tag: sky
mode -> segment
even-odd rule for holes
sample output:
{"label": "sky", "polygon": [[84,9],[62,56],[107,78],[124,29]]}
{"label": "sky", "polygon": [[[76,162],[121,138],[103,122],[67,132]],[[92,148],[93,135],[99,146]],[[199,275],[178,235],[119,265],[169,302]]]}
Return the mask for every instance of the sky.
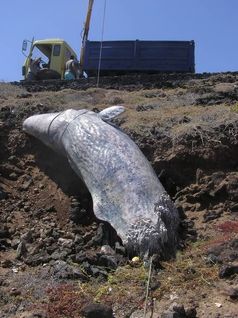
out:
{"label": "sky", "polygon": [[[106,1],[106,10],[103,40],[195,40],[196,73],[213,72],[238,71],[238,38],[237,34],[238,28],[237,20],[238,10],[238,0],[99,0],[95,0],[93,9],[89,36],[89,40],[100,41],[102,37],[102,29],[104,6]],[[0,10],[1,14],[0,23],[1,44],[0,75],[0,81],[18,81],[22,79],[21,69],[25,59],[21,51],[23,39],[31,40],[34,36],[35,39],[60,38],[66,40],[75,51],[80,55],[81,35],[87,11],[88,0],[0,0]]]}

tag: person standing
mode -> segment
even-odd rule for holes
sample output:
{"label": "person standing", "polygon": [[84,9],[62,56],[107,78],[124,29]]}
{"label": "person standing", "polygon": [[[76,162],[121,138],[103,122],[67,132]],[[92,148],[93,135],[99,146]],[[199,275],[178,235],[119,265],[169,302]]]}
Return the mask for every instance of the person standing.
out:
{"label": "person standing", "polygon": [[79,63],[75,57],[74,55],[71,55],[69,60],[66,62],[66,66],[65,70],[64,77],[66,80],[71,80],[78,79],[79,77],[79,72],[80,70]]}

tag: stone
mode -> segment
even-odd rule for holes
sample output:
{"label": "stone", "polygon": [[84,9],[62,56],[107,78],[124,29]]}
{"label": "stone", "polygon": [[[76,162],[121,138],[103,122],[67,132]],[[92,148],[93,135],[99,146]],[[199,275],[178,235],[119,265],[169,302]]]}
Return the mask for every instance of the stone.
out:
{"label": "stone", "polygon": [[48,314],[42,311],[36,310],[38,311],[25,311],[22,313],[21,314],[19,317],[20,318],[47,318],[48,316]]}
{"label": "stone", "polygon": [[51,259],[47,252],[45,251],[40,251],[40,252],[34,255],[29,255],[24,261],[27,265],[32,266],[39,266],[37,265],[48,263]]}
{"label": "stone", "polygon": [[31,177],[23,183],[20,188],[20,190],[24,191],[28,190],[30,186],[33,182]]}
{"label": "stone", "polygon": [[101,257],[100,255],[99,261],[99,265],[112,269],[116,269],[118,265],[118,263],[116,257],[109,255],[102,255]]}
{"label": "stone", "polygon": [[221,216],[222,212],[223,211],[207,211],[204,215],[204,217],[203,215],[204,221],[205,223],[218,218]]}
{"label": "stone", "polygon": [[82,312],[83,316],[86,318],[113,318],[113,311],[111,307],[103,304],[96,304],[92,303],[83,307]]}
{"label": "stone", "polygon": [[183,305],[175,303],[173,303],[169,308],[168,310],[162,313],[161,318],[187,318],[187,316]]}
{"label": "stone", "polygon": [[161,318],[181,318],[180,314],[177,313],[173,311],[166,311],[161,314]]}
{"label": "stone", "polygon": [[219,273],[219,278],[228,278],[238,273],[238,265],[234,265],[234,264],[232,265],[225,265],[220,268]]}
{"label": "stone", "polygon": [[8,268],[12,267],[13,263],[11,260],[7,259],[5,261],[4,259],[1,263],[1,266],[4,268]]}
{"label": "stone", "polygon": [[129,318],[144,318],[145,317],[144,314],[144,310],[137,310],[135,311],[131,314]]}
{"label": "stone", "polygon": [[32,243],[33,241],[32,233],[33,232],[29,231],[25,233],[21,236],[21,241],[23,241],[27,243]]}
{"label": "stone", "polygon": [[20,241],[19,239],[13,239],[11,242],[11,246],[13,249],[17,249],[18,245],[19,245]]}
{"label": "stone", "polygon": [[8,158],[9,163],[10,162],[17,163],[17,157],[13,155],[9,157]]}
{"label": "stone", "polygon": [[89,241],[87,245],[89,246],[87,247],[101,245],[103,240],[104,232],[104,224],[102,223],[100,223],[98,227],[96,235],[90,240],[92,241]]}
{"label": "stone", "polygon": [[11,172],[13,173],[9,174],[9,178],[14,181],[18,180],[16,179],[18,178],[16,173],[15,172]]}
{"label": "stone", "polygon": [[232,287],[227,290],[227,294],[229,295],[230,299],[235,300],[237,300],[238,298],[238,287],[234,287],[233,289]]}
{"label": "stone", "polygon": [[207,255],[206,260],[206,264],[210,264],[213,265],[218,263],[222,263],[221,262],[217,256],[211,253]]}
{"label": "stone", "polygon": [[184,316],[184,317],[186,316],[184,306],[180,304],[175,303],[171,305],[173,306],[172,307],[173,311],[180,314],[181,318]]}
{"label": "stone", "polygon": [[9,238],[10,236],[9,230],[7,226],[3,225],[5,226],[1,226],[0,229],[0,238]]}
{"label": "stone", "polygon": [[145,111],[152,110],[155,108],[159,108],[159,105],[139,105],[136,107],[136,111],[139,112]]}
{"label": "stone", "polygon": [[43,242],[44,246],[48,246],[47,247],[51,246],[55,243],[55,239],[52,237],[50,236],[48,237],[44,239],[43,238]]}
{"label": "stone", "polygon": [[196,183],[199,184],[201,183],[201,179],[204,177],[204,172],[200,169],[198,168],[196,171]]}
{"label": "stone", "polygon": [[85,222],[87,222],[88,213],[87,213],[86,209],[82,208],[79,207],[81,206],[74,206],[76,207],[71,207],[69,212],[70,216],[70,219],[77,224],[85,224]]}
{"label": "stone", "polygon": [[1,251],[6,251],[7,249],[7,248],[11,247],[11,244],[9,240],[7,239],[0,239],[0,251],[3,250]]}
{"label": "stone", "polygon": [[186,317],[189,318],[196,318],[197,316],[197,312],[195,307],[190,307],[186,309]]}
{"label": "stone", "polygon": [[16,296],[14,297],[21,295],[21,291],[18,289],[14,288],[13,287],[9,293],[11,296]]}
{"label": "stone", "polygon": [[[238,212],[238,203],[235,203],[234,205],[230,207],[231,211],[234,212]],[[1,198],[1,194],[0,196]]]}
{"label": "stone", "polygon": [[87,261],[87,258],[86,253],[82,252],[84,251],[80,251],[75,255],[74,259],[74,262],[79,263],[79,264]]}
{"label": "stone", "polygon": [[51,205],[46,208],[46,212],[55,212],[56,210],[54,205]]}
{"label": "stone", "polygon": [[125,255],[126,251],[125,247],[124,247],[118,242],[116,242],[115,245],[115,252],[118,254]]}
{"label": "stone", "polygon": [[17,259],[25,258],[28,252],[26,245],[24,241],[21,241],[18,246],[17,249],[16,254],[17,252],[16,256],[16,260]]}
{"label": "stone", "polygon": [[160,270],[164,269],[164,268],[161,263],[161,258],[159,254],[153,254],[152,259],[153,268],[156,270]]}
{"label": "stone", "polygon": [[[30,212],[31,208],[29,205],[25,205],[23,208],[25,212]],[[28,215],[30,215],[29,213]]]}
{"label": "stone", "polygon": [[56,250],[57,252],[58,246],[55,244],[48,246],[46,248],[47,253],[50,255],[52,255]]}
{"label": "stone", "polygon": [[75,244],[79,246],[81,245],[82,246],[84,242],[84,241],[81,235],[77,234],[76,235],[74,241]]}
{"label": "stone", "polygon": [[52,256],[50,256],[52,260],[66,260],[67,256],[69,255],[71,251],[67,250],[69,249],[65,249],[61,251],[60,252],[57,248],[51,255]]}
{"label": "stone", "polygon": [[18,98],[27,98],[32,97],[32,94],[30,93],[20,93],[22,94],[18,94],[17,97]]}
{"label": "stone", "polygon": [[154,282],[153,279],[150,283],[150,290],[153,291],[157,290],[161,285],[161,283],[160,282],[155,280]]}
{"label": "stone", "polygon": [[45,213],[44,209],[40,208],[41,209],[38,209],[34,211],[33,212],[34,217],[41,218]]}
{"label": "stone", "polygon": [[91,265],[87,262],[83,262],[85,263],[82,263],[82,266],[85,271],[87,274],[97,278],[101,278],[103,280],[107,279],[108,275],[108,273],[100,268],[97,267],[93,265]]}
{"label": "stone", "polygon": [[53,239],[58,240],[60,237],[60,235],[58,231],[56,230],[58,229],[53,229],[52,233],[51,234],[52,238],[55,238]]}
{"label": "stone", "polygon": [[39,253],[44,246],[44,245],[43,241],[39,240],[37,244],[38,245],[35,245],[31,251],[31,255],[35,255]]}
{"label": "stone", "polygon": [[110,255],[115,255],[115,251],[108,245],[103,245],[101,248],[100,252],[101,254]]}
{"label": "stone", "polygon": [[73,242],[73,240],[71,239],[59,238],[58,240],[58,244],[64,248],[72,248]]}
{"label": "stone", "polygon": [[7,199],[8,195],[6,192],[1,189],[0,190],[0,200]]}
{"label": "stone", "polygon": [[60,279],[78,279],[83,282],[89,281],[88,280],[88,278],[78,267],[67,264],[65,261],[59,260],[55,262],[53,266],[53,274],[55,278]]}

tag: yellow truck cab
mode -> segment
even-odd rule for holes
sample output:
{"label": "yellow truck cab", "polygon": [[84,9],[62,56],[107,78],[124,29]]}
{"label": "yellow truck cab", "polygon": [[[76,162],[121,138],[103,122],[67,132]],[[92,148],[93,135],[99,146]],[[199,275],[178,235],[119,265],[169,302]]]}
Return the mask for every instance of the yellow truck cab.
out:
{"label": "yellow truck cab", "polygon": [[32,40],[28,55],[24,54],[27,50],[27,42],[31,42],[24,40],[23,42],[22,51],[26,58],[25,62],[22,68],[22,74],[25,80],[31,80],[30,73],[30,64],[31,60],[40,59],[40,69],[37,73],[36,80],[51,79],[64,79],[65,66],[66,62],[72,54],[76,59],[77,56],[73,49],[69,46],[67,42],[61,39],[47,39],[43,40]]}

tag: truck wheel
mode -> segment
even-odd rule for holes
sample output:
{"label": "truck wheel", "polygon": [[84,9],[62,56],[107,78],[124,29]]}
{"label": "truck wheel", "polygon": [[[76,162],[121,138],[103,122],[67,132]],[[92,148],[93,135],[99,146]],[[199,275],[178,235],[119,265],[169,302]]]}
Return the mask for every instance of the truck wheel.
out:
{"label": "truck wheel", "polygon": [[41,69],[37,74],[37,79],[40,80],[56,79],[60,79],[61,77],[59,73],[57,71],[45,68]]}

